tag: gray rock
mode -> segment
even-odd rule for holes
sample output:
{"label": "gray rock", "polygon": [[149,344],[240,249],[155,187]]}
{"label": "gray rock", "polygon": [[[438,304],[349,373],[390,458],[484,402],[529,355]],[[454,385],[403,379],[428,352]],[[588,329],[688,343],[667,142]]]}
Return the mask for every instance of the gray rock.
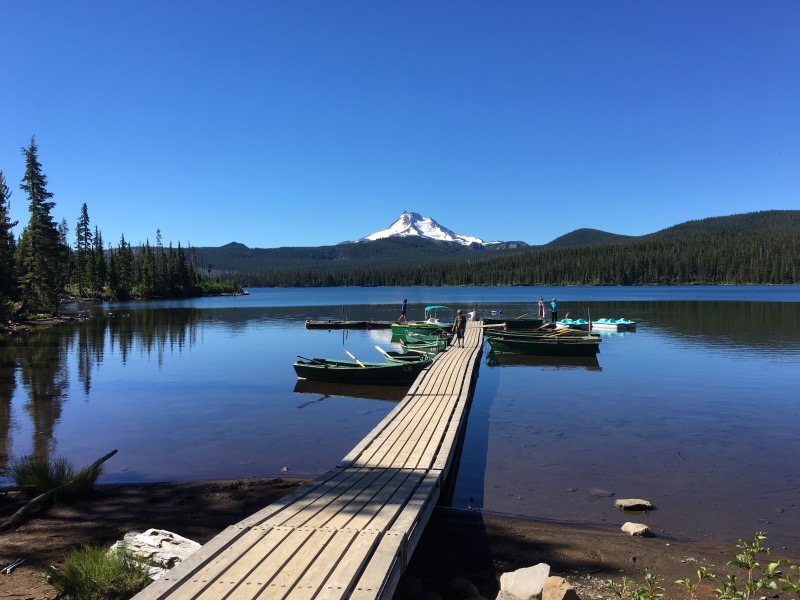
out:
{"label": "gray rock", "polygon": [[200,548],[201,544],[168,531],[157,529],[149,529],[143,533],[135,532],[126,533],[122,540],[112,545],[111,550],[122,547],[135,556],[143,559],[156,566],[150,569],[150,579],[156,579]]}
{"label": "gray rock", "polygon": [[634,510],[639,511],[652,510],[653,506],[650,501],[642,499],[617,499],[614,503],[615,507],[621,510]]}
{"label": "gray rock", "polygon": [[[498,600],[541,600],[545,580],[549,577],[550,570],[550,566],[544,563],[540,563],[531,567],[520,569],[516,571],[502,574],[500,580],[500,595],[498,595]],[[508,595],[503,596],[504,593]]]}
{"label": "gray rock", "polygon": [[650,537],[654,537],[655,534],[651,531],[647,525],[634,523],[630,522],[626,522],[626,523],[622,525],[621,530],[633,536]]}

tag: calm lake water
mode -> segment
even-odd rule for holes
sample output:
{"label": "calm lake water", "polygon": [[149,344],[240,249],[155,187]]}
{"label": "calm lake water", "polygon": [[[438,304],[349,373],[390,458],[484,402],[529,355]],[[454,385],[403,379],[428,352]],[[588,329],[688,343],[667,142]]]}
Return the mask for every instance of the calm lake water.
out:
{"label": "calm lake water", "polygon": [[[605,335],[597,361],[589,364],[525,359],[496,361],[485,347],[463,449],[453,505],[535,518],[619,525],[628,520],[644,522],[667,538],[734,540],[765,530],[770,546],[800,547],[800,287],[540,288],[478,288],[253,289],[249,296],[86,306],[92,313],[90,320],[0,340],[0,485],[8,484],[7,460],[22,455],[65,456],[77,465],[86,465],[115,448],[120,452],[107,462],[103,482],[146,482],[272,476],[313,477],[335,466],[396,404],[403,390],[364,390],[363,397],[337,396],[299,386],[291,365],[298,356],[347,358],[346,350],[362,360],[382,360],[375,346],[391,349],[390,331],[306,331],[303,323],[307,318],[396,319],[402,298],[409,298],[409,316],[419,318],[426,304],[441,303],[486,314],[495,310],[512,317],[535,312],[535,299],[559,297],[561,313],[574,317],[626,317],[639,323],[637,332]],[[613,498],[647,498],[657,507],[650,515],[624,516],[613,508]]]}

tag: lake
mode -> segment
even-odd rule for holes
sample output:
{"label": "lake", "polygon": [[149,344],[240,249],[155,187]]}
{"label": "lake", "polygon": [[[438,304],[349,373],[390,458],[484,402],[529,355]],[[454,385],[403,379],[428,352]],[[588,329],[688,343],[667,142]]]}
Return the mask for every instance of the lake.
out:
{"label": "lake", "polygon": [[[291,365],[299,356],[381,360],[376,345],[391,350],[389,330],[335,331],[305,330],[304,319],[395,320],[403,298],[409,298],[409,318],[420,318],[427,303],[512,317],[535,313],[538,296],[559,299],[561,317],[625,317],[638,322],[637,332],[604,335],[596,363],[494,358],[485,347],[463,449],[453,503],[458,506],[541,519],[593,523],[644,522],[665,538],[732,540],[766,531],[768,545],[800,548],[800,286],[690,287],[436,288],[251,289],[248,296],[87,305],[91,319],[13,337],[0,337],[0,485],[9,484],[7,461],[20,455],[65,456],[78,466],[86,465],[115,448],[120,452],[106,463],[102,482],[147,482],[278,476],[313,477],[334,467],[395,405],[404,393],[393,388],[361,390],[358,397],[335,395],[299,384]],[[648,498],[657,508],[648,515],[622,515],[613,506],[613,498]]]}

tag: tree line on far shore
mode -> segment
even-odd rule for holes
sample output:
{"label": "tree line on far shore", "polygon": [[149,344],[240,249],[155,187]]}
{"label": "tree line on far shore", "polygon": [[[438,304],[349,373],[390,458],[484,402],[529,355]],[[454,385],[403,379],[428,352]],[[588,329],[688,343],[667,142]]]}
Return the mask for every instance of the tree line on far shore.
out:
{"label": "tree line on far shore", "polygon": [[232,281],[213,281],[196,268],[193,249],[184,250],[178,242],[177,248],[163,246],[160,231],[156,232],[156,245],[152,246],[148,243],[135,248],[122,236],[116,248],[105,248],[100,228],[91,228],[87,205],[83,204],[76,224],[74,245],[68,241],[69,227],[64,219],[57,224],[50,213],[55,205],[51,199],[54,195],[47,190],[47,179],[38,160],[38,148],[33,137],[27,148],[22,148],[26,166],[20,189],[28,196],[30,219],[16,240],[12,229],[18,224],[10,219],[10,191],[2,171],[0,171],[0,319],[53,314],[65,297],[126,300],[136,297],[186,297],[240,291],[240,286]]}
{"label": "tree line on far shore", "polygon": [[585,285],[596,286],[685,285],[745,285],[800,284],[800,227],[796,233],[694,233],[679,237],[648,237],[609,243],[567,247],[543,247],[494,254],[473,253],[431,263],[398,266],[397,261],[375,262],[352,261],[348,264],[320,261],[315,265],[297,269],[268,265],[252,270],[233,271],[241,284],[248,287],[420,286],[543,286]]}

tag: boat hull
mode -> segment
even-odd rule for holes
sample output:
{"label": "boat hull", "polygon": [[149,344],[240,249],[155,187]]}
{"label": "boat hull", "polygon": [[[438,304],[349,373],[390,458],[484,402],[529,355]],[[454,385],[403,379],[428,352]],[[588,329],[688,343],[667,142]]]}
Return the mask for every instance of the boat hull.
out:
{"label": "boat hull", "polygon": [[439,322],[435,323],[422,322],[397,323],[391,324],[392,337],[392,341],[395,342],[406,339],[407,334],[413,334],[430,335],[437,331],[441,331],[448,332],[452,326],[452,323]]}
{"label": "boat hull", "polygon": [[384,363],[379,363],[347,361],[338,361],[327,359],[313,359],[313,360],[296,362],[293,366],[298,377],[311,381],[334,383],[341,383],[367,385],[410,385],[425,368],[431,364],[431,360],[395,361],[388,361]]}
{"label": "boat hull", "polygon": [[592,322],[591,326],[592,330],[617,332],[628,331],[636,331],[636,322],[625,319],[600,319],[600,320]]}
{"label": "boat hull", "polygon": [[505,329],[509,331],[530,331],[538,329],[544,325],[544,320],[539,318],[513,319],[515,318],[506,319],[499,317],[484,317],[482,320],[484,325],[496,325],[505,324]]}
{"label": "boat hull", "polygon": [[506,354],[575,357],[586,357],[595,356],[599,351],[600,340],[599,336],[589,335],[542,335],[538,336],[491,336],[487,338],[490,346],[495,354],[501,355]]}

